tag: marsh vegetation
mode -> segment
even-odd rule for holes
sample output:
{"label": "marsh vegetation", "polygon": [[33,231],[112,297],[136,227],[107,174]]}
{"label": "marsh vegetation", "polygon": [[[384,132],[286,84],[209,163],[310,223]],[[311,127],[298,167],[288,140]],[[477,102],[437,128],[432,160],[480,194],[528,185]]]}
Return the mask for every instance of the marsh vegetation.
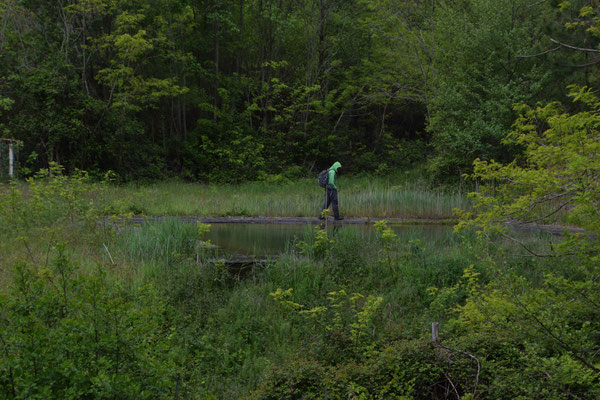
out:
{"label": "marsh vegetation", "polygon": [[[0,389],[4,398],[116,398],[245,399],[313,398],[420,399],[465,397],[499,399],[537,396],[543,392],[554,398],[568,398],[574,390],[587,396],[598,390],[593,373],[584,374],[585,346],[593,343],[594,311],[585,272],[575,259],[557,264],[552,260],[528,257],[522,247],[498,236],[491,241],[469,229],[457,234],[448,229],[433,236],[411,229],[400,235],[381,220],[366,237],[357,226],[328,231],[309,226],[277,257],[240,278],[212,256],[206,244],[211,227],[170,218],[128,227],[126,215],[116,215],[120,224],[97,224],[104,207],[99,200],[104,184],[88,184],[83,177],[65,177],[57,171],[30,181],[26,189],[18,185],[4,186],[1,195],[2,257]],[[519,238],[538,253],[550,250],[557,237],[526,235]],[[576,290],[588,294],[577,303],[549,303],[566,296],[572,279],[584,286]],[[431,342],[431,322],[440,322],[440,345]],[[561,342],[539,330],[543,326],[560,335]],[[547,372],[553,377],[551,386],[543,382]],[[558,322],[570,324],[558,332]]]}
{"label": "marsh vegetation", "polygon": [[[324,198],[324,192],[317,187],[315,179],[300,178],[292,180],[288,179],[277,182],[254,182],[235,185],[225,184],[194,184],[177,181],[141,185],[132,184],[110,187],[104,193],[104,200],[109,212],[132,212],[138,215],[149,215],[236,216],[291,216],[316,217]],[[341,212],[349,216],[381,218],[388,217],[448,219],[453,217],[453,210],[457,208],[470,209],[469,202],[466,195],[468,187],[462,189],[451,187],[437,187],[407,175],[398,174],[384,177],[370,176],[355,177],[347,176],[341,177],[340,202]]]}

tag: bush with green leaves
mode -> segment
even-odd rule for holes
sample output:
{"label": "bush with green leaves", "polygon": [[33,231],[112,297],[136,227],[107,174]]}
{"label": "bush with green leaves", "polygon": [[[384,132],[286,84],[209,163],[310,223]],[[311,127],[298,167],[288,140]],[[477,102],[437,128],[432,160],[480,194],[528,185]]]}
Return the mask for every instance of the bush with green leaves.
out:
{"label": "bush with green leaves", "polygon": [[386,255],[387,267],[391,269],[392,267],[392,256],[391,252],[392,246],[397,239],[397,235],[393,231],[387,224],[387,220],[379,220],[374,225],[378,236],[378,240]]}
{"label": "bush with green leaves", "polygon": [[77,265],[72,262],[64,245],[60,245],[53,251],[54,255],[48,265],[34,265],[20,264],[15,267],[12,289],[0,297],[0,397],[8,399],[74,399],[95,398],[146,399],[171,398],[174,387],[175,369],[169,358],[170,345],[169,332],[165,328],[165,304],[154,288],[148,285],[133,291],[124,290],[118,283],[114,284],[100,268],[89,275],[80,272]]}
{"label": "bush with green leaves", "polygon": [[285,290],[279,288],[274,292],[268,294],[285,308],[303,317],[306,323],[314,327],[315,332],[321,331],[321,335],[324,340],[318,352],[326,358],[333,358],[342,360],[347,359],[368,357],[375,350],[375,340],[372,330],[374,330],[374,320],[380,311],[380,307],[383,301],[383,297],[371,295],[365,296],[359,293],[348,293],[343,289],[336,291],[329,292],[327,296],[328,305],[319,305],[309,308],[292,300],[293,288]]}
{"label": "bush with green leaves", "polygon": [[354,361],[333,365],[311,358],[299,356],[271,367],[260,385],[245,399],[252,400],[299,399],[321,399],[344,400],[349,399],[382,400],[392,399],[405,400],[423,400],[453,398],[469,398],[467,393],[472,388],[473,368],[462,360],[421,340],[406,340],[391,343],[364,361]]}
{"label": "bush with green leaves", "polygon": [[82,223],[89,225],[95,225],[100,212],[93,201],[99,187],[91,182],[86,171],[76,171],[70,175],[66,175],[62,166],[52,163],[49,168],[38,171],[34,176],[26,180],[28,186],[24,187],[12,181],[7,191],[0,191],[0,220],[4,222],[2,227],[19,232],[23,232],[31,228],[38,228],[54,226],[61,224],[68,224],[72,226]]}

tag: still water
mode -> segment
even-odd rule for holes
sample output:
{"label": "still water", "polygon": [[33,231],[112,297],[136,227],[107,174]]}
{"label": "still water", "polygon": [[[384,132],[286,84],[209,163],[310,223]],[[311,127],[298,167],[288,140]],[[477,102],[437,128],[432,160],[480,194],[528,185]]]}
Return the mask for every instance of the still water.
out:
{"label": "still water", "polygon": [[[290,247],[303,240],[317,228],[311,225],[293,224],[242,224],[211,224],[210,231],[205,237],[225,252],[230,254],[243,255],[276,255],[286,251]],[[391,227],[397,235],[399,240],[422,240],[427,243],[444,241],[452,237],[452,227],[447,225],[400,225]],[[375,228],[371,225],[338,225],[328,228],[330,238],[340,234],[355,233],[366,241],[374,240],[376,233]]]}

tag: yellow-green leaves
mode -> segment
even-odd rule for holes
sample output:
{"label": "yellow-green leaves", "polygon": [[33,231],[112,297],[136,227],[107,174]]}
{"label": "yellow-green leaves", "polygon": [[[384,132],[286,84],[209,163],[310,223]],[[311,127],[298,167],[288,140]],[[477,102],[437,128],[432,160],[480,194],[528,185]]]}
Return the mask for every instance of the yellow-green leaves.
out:
{"label": "yellow-green leaves", "polygon": [[[300,249],[304,255],[309,255],[314,256],[318,258],[325,258],[329,256],[331,248],[334,243],[333,239],[329,237],[327,229],[321,229],[317,228],[314,232],[313,236],[311,240],[305,241],[300,241],[297,245]],[[323,211],[323,215],[326,219],[330,212],[328,208]]]}
{"label": "yellow-green leaves", "polygon": [[373,295],[365,296],[359,293],[348,293],[343,289],[328,293],[327,297],[329,304],[308,308],[304,305],[292,301],[293,291],[292,287],[286,290],[279,288],[274,292],[268,294],[286,309],[317,323],[328,332],[332,332],[336,335],[348,335],[358,355],[372,352],[375,346],[369,330],[378,313],[383,301],[382,297]]}
{"label": "yellow-green leaves", "polygon": [[206,234],[210,231],[211,226],[210,224],[206,224],[199,221],[197,223],[197,234],[199,239],[202,240]]}
{"label": "yellow-green leaves", "polygon": [[374,226],[380,238],[384,243],[386,245],[390,245],[396,240],[397,236],[391,228],[387,224],[387,220],[380,220],[375,223]]}
{"label": "yellow-green leaves", "polygon": [[152,43],[146,38],[146,30],[140,30],[133,35],[126,33],[115,36],[113,44],[119,55],[123,60],[132,61],[143,55],[147,51],[151,50],[153,47]]}
{"label": "yellow-green leaves", "polygon": [[314,243],[314,250],[317,255],[321,255],[323,256],[329,253],[330,248],[333,242],[333,240],[329,238],[326,229],[320,229],[316,231]]}
{"label": "yellow-green leaves", "polygon": [[561,1],[559,4],[560,9],[563,10],[568,9],[571,5],[571,3],[572,2],[564,0],[566,1]]}
{"label": "yellow-green leaves", "polygon": [[480,190],[470,194],[477,212],[473,215],[462,214],[463,220],[459,226],[474,224],[486,231],[504,231],[501,224],[508,221],[547,223],[574,223],[592,232],[597,232],[600,226],[600,219],[594,214],[599,211],[600,189],[596,183],[600,174],[600,145],[598,128],[600,124],[600,101],[590,88],[571,86],[569,95],[577,102],[581,102],[588,110],[573,114],[565,113],[560,104],[556,103],[531,108],[524,106],[515,107],[521,113],[514,125],[514,130],[504,141],[524,147],[524,157],[507,164],[490,161],[475,160],[472,177],[484,183]]}
{"label": "yellow-green leaves", "polygon": [[143,108],[154,107],[162,97],[175,97],[186,93],[188,89],[179,84],[177,77],[162,77],[162,73],[151,68],[152,60],[158,57],[165,57],[173,46],[168,40],[166,32],[167,27],[163,19],[159,17],[152,19],[146,14],[147,10],[133,10],[119,12],[115,17],[115,29],[91,40],[90,51],[104,57],[107,61],[106,66],[99,69],[96,75],[96,79],[110,90],[110,103],[111,107],[140,112]]}
{"label": "yellow-green leaves", "polygon": [[388,268],[392,269],[392,245],[396,242],[397,236],[390,227],[388,227],[386,220],[379,220],[374,225],[380,241],[384,249],[386,256],[387,264]]}
{"label": "yellow-green leaves", "polygon": [[[553,382],[567,386],[576,384],[591,387],[598,374],[596,357],[598,349],[597,341],[591,332],[597,331],[596,319],[599,289],[597,284],[600,223],[600,100],[595,92],[585,87],[571,86],[569,96],[576,102],[581,103],[581,111],[568,114],[558,102],[534,107],[516,106],[520,115],[505,142],[523,147],[523,156],[510,163],[475,160],[473,177],[482,183],[478,191],[471,194],[476,212],[462,214],[461,226],[475,225],[483,232],[509,233],[504,222],[572,224],[584,228],[586,234],[565,234],[548,247],[549,264],[533,263],[536,268],[549,268],[541,280],[530,280],[501,268],[489,283],[483,284],[473,266],[464,270],[461,286],[467,296],[465,303],[455,307],[459,317],[453,322],[465,332],[486,333],[493,337],[506,335],[508,341],[517,338],[524,348],[523,360],[531,363],[531,370],[542,370],[552,376]],[[537,251],[527,248],[529,255],[537,255]]]}
{"label": "yellow-green leaves", "polygon": [[305,306],[301,304],[294,302],[288,299],[291,298],[293,290],[292,288],[285,290],[278,288],[275,292],[269,293],[272,298],[283,306],[287,309],[294,311],[301,311]]}
{"label": "yellow-green leaves", "polygon": [[585,6],[580,9],[579,15],[581,18],[585,18],[583,17],[594,15],[594,12],[592,7],[590,6]]}

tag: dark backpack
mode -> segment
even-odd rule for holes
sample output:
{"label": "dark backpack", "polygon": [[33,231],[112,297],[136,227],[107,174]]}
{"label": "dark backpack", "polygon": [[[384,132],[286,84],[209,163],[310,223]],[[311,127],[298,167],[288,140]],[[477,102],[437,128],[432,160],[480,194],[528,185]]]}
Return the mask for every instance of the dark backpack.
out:
{"label": "dark backpack", "polygon": [[318,176],[318,185],[324,188],[327,186],[328,182],[328,175],[329,169],[327,169],[322,171],[321,171]]}

